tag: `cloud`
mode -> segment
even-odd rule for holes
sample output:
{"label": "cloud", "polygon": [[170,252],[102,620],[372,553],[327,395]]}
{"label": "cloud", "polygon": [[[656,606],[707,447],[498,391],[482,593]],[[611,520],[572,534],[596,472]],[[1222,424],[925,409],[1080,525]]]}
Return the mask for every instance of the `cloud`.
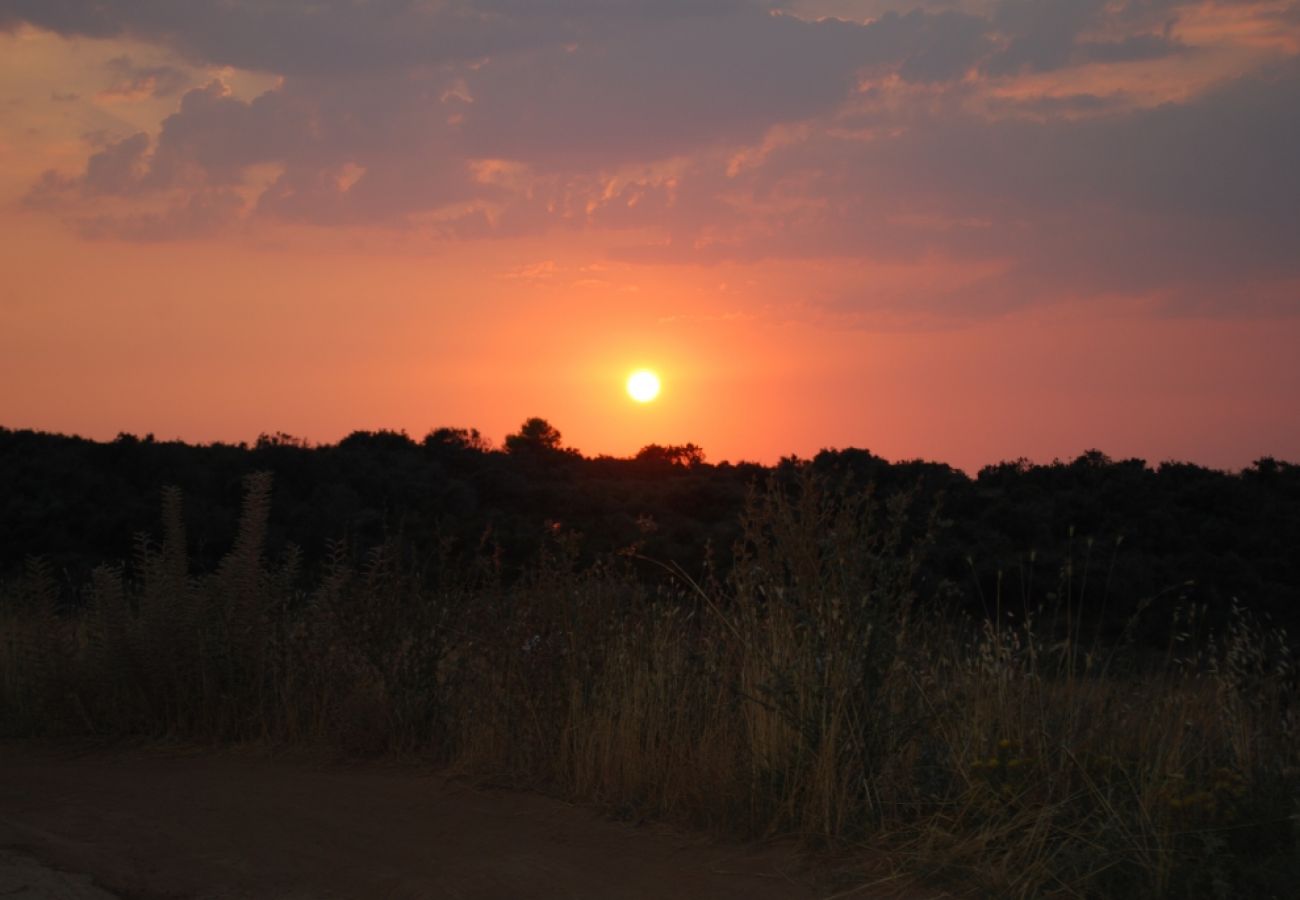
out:
{"label": "cloud", "polygon": [[89,156],[84,173],[79,176],[69,176],[54,170],[45,170],[23,198],[24,205],[33,209],[53,209],[66,208],[75,197],[126,196],[138,193],[141,182],[147,171],[150,140],[147,134],[141,132],[116,140],[94,132],[86,136],[91,144],[103,143],[102,147]]}
{"label": "cloud", "polygon": [[[132,178],[109,179],[98,172],[114,160],[100,150],[79,183],[99,193],[238,186],[254,165],[279,165],[284,172],[254,207],[259,214],[326,223],[401,219],[457,203],[494,202],[502,191],[469,177],[477,159],[512,159],[540,172],[575,173],[659,160],[758,140],[773,124],[828,115],[854,91],[862,67],[906,64],[905,76],[928,80],[960,76],[972,59],[946,63],[926,47],[969,49],[978,36],[974,23],[953,14],[893,16],[867,26],[835,21],[810,23],[742,2],[655,4],[631,1],[611,4],[564,3],[548,18],[530,4],[491,3],[426,14],[404,4],[380,4],[368,38],[386,46],[382,64],[366,69],[355,57],[339,56],[335,70],[290,74],[281,87],[249,100],[234,97],[220,81],[184,93],[178,111],[164,121],[146,162],[138,143],[130,144]],[[515,51],[470,62],[440,55],[437,40],[424,49],[427,63],[398,68],[406,43],[385,44],[387,19],[424,15],[455,23],[501,19],[492,40]],[[79,22],[60,4],[30,10],[30,19],[74,33],[172,32],[205,20],[206,4],[177,8],[108,2]],[[274,14],[284,16],[296,9],[303,28],[338,28],[352,19],[346,9],[316,13],[285,3]],[[140,68],[121,57],[111,63],[123,76],[157,85],[162,70]],[[229,61],[248,49],[232,38],[211,60]],[[364,174],[345,191],[338,188],[338,172],[350,165]],[[233,18],[272,15],[258,7],[236,6]],[[530,40],[516,41],[509,37],[525,21]],[[576,39],[564,44],[546,40],[547,34]]]}
{"label": "cloud", "polygon": [[867,52],[863,61],[869,69],[895,71],[905,80],[931,83],[961,79],[991,48],[989,22],[984,18],[951,9],[932,11],[916,8],[903,13],[891,11],[861,24],[859,34]]}
{"label": "cloud", "polygon": [[136,190],[145,172],[146,157],[150,144],[149,136],[142,132],[112,143],[89,158],[81,186],[85,192],[92,194],[109,194],[122,195],[132,193]]}
{"label": "cloud", "polygon": [[139,66],[126,54],[109,60],[104,66],[113,77],[111,85],[97,93],[98,99],[108,102],[129,101],[151,98],[163,98],[174,95],[192,83],[190,75],[179,68],[165,65],[151,66]]}
{"label": "cloud", "polygon": [[[127,36],[153,41],[198,63],[280,73],[279,85],[257,96],[240,97],[219,79],[186,90],[183,73],[118,57],[109,66],[123,93],[176,94],[177,108],[157,128],[93,145],[80,172],[46,172],[28,193],[26,204],[66,214],[87,235],[146,240],[217,233],[250,220],[336,226],[371,224],[419,231],[432,240],[479,240],[563,230],[591,234],[619,258],[684,264],[831,259],[894,264],[933,259],[979,275],[949,286],[860,292],[861,305],[928,304],[931,310],[999,310],[1053,293],[1159,292],[1171,302],[1232,309],[1300,274],[1294,248],[1300,245],[1300,62],[1273,49],[1248,56],[1239,73],[1206,89],[1173,90],[1156,106],[1139,96],[1153,65],[1167,64],[1170,78],[1202,59],[1177,26],[1188,9],[1166,0],[1010,0],[948,4],[876,3],[853,21],[816,15],[818,0],[787,12],[750,0],[524,0],[219,2],[0,0],[0,25],[27,22],[69,35]],[[1296,8],[1242,4],[1235,11],[1276,28]],[[1072,71],[1106,69],[1108,81],[1072,79]],[[848,304],[855,292],[842,284],[827,293]]]}
{"label": "cloud", "polygon": [[983,71],[994,76],[1046,71],[1093,62],[1127,62],[1160,58],[1184,52],[1186,48],[1166,33],[1174,20],[1173,10],[1181,4],[1161,1],[1112,4],[1101,0],[1002,0],[993,15],[991,23],[1002,41],[1002,47],[983,62]]}
{"label": "cloud", "polygon": [[913,261],[932,254],[947,260],[1004,260],[1007,264],[988,277],[944,294],[928,288],[897,301],[953,310],[967,303],[986,312],[1062,295],[1160,294],[1169,308],[1193,308],[1228,313],[1258,306],[1251,297],[1267,297],[1271,309],[1300,313],[1300,295],[1277,296],[1271,287],[1300,277],[1300,111],[1300,63],[1294,62],[1231,81],[1189,102],[1075,118],[988,118],[952,107],[909,118],[907,127],[880,139],[812,131],[807,139],[772,150],[760,164],[730,178],[718,167],[683,179],[680,189],[733,198],[723,211],[664,218],[667,240],[625,247],[622,254],[644,261],[714,264],[725,260],[810,259]]}
{"label": "cloud", "polygon": [[1188,48],[1181,43],[1163,35],[1146,33],[1133,35],[1115,41],[1079,41],[1074,46],[1070,61],[1078,64],[1098,62],[1105,63],[1130,62],[1162,58],[1187,52]]}
{"label": "cloud", "polygon": [[462,132],[469,154],[521,159],[553,167],[584,167],[659,159],[711,145],[754,140],[774,123],[816,116],[832,109],[853,89],[855,71],[876,52],[867,28],[838,22],[810,23],[788,17],[748,14],[650,22],[626,31],[616,29],[601,41],[540,50],[485,64],[465,76],[474,100],[463,112]]}
{"label": "cloud", "polygon": [[424,2],[417,0],[282,0],[273,4],[251,0],[193,0],[181,4],[166,0],[99,0],[91,5],[73,0],[5,0],[0,5],[0,29],[26,23],[67,36],[137,38],[166,45],[199,62],[293,75],[361,73],[482,58],[491,55],[562,45],[612,31],[627,30],[666,19],[702,21],[712,17],[765,14],[767,5],[741,0],[633,0],[522,2],[507,0]]}
{"label": "cloud", "polygon": [[244,200],[234,191],[216,189],[198,191],[162,210],[118,215],[109,214],[71,217],[72,224],[82,236],[89,239],[110,238],[143,242],[166,242],[203,238],[226,231],[241,219],[244,211]]}
{"label": "cloud", "polygon": [[146,186],[165,188],[189,182],[227,186],[239,183],[248,167],[277,160],[289,152],[289,143],[310,151],[310,124],[306,119],[307,112],[292,102],[292,98],[279,91],[269,91],[250,102],[234,97],[223,82],[214,80],[202,87],[187,91],[182,98],[179,111],[163,120]]}
{"label": "cloud", "polygon": [[1059,95],[1035,95],[1024,97],[993,97],[985,104],[988,111],[998,116],[1019,116],[1043,119],[1064,118],[1120,113],[1134,107],[1133,101],[1125,93],[1113,93],[1106,95],[1085,92]]}

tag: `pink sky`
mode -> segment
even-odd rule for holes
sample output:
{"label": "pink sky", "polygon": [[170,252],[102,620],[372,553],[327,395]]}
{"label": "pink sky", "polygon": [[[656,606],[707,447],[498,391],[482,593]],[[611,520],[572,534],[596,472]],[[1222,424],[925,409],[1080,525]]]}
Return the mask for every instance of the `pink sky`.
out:
{"label": "pink sky", "polygon": [[[712,460],[760,460],[856,445],[887,457],[943,460],[971,471],[998,460],[1072,458],[1085,450],[1238,469],[1259,457],[1300,458],[1300,3],[1029,0],[951,2],[696,0],[493,0],[264,3],[0,0],[0,425],[111,438],[122,430],[193,441],[242,441],[274,430],[331,442],[356,429],[476,427],[498,442],[529,416],[545,416],[583,453],[629,455],[647,443],[699,443]],[[665,387],[657,402],[637,406],[623,392],[623,378],[637,367],[655,368]]]}

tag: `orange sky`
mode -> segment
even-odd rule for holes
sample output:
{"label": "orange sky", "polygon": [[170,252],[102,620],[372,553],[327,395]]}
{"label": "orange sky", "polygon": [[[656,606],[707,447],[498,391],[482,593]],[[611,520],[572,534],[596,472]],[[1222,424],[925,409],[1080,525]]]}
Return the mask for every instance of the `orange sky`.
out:
{"label": "orange sky", "polygon": [[[583,453],[629,455],[647,443],[697,442],[712,460],[763,460],[855,445],[893,459],[925,457],[973,470],[997,460],[1071,458],[1085,450],[1237,468],[1265,455],[1300,460],[1300,3],[922,3],[704,0],[690,7],[631,0],[594,7],[496,0],[441,6],[385,2],[360,19],[353,3],[276,6],[100,4],[93,13],[21,0],[0,0],[0,424],[110,438],[122,430],[193,441],[242,441],[274,430],[331,442],[356,429],[476,427],[498,442],[530,415],[547,417]],[[627,399],[622,380],[638,366],[659,371],[664,393],[644,407]]]}

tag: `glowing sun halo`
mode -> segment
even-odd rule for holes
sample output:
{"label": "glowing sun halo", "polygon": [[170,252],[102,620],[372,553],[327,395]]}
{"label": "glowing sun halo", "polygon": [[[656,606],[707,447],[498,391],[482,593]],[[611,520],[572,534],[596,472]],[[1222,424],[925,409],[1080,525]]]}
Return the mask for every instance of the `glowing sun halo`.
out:
{"label": "glowing sun halo", "polygon": [[640,403],[647,403],[655,399],[660,391],[660,381],[656,374],[648,370],[638,370],[630,375],[627,380],[626,387],[627,393],[636,401]]}

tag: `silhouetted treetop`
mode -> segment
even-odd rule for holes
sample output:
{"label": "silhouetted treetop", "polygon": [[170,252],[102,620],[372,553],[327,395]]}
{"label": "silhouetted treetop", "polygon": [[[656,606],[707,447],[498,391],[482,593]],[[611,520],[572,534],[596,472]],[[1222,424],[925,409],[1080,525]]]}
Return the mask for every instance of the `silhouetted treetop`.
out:
{"label": "silhouetted treetop", "polygon": [[302,438],[281,431],[277,431],[271,434],[263,433],[259,435],[254,445],[255,449],[263,450],[271,448],[288,447],[299,449],[311,449],[312,445],[308,439]]}
{"label": "silhouetted treetop", "polygon": [[538,417],[531,417],[523,423],[518,433],[508,435],[505,439],[505,448],[509,453],[516,454],[522,452],[559,452],[561,448],[561,433],[545,419]]}
{"label": "silhouetted treetop", "polygon": [[429,432],[422,441],[423,446],[430,449],[443,448],[466,451],[489,452],[492,448],[491,441],[483,435],[475,428],[464,428],[440,427]]}
{"label": "silhouetted treetop", "polygon": [[651,444],[644,447],[637,453],[635,459],[643,463],[690,467],[699,466],[705,461],[705,455],[702,448],[692,443],[678,445],[667,445]]}
{"label": "silhouetted treetop", "polygon": [[342,449],[357,450],[367,449],[396,451],[408,449],[414,445],[411,439],[404,431],[380,430],[375,432],[360,430],[353,432],[340,441],[338,446]]}

